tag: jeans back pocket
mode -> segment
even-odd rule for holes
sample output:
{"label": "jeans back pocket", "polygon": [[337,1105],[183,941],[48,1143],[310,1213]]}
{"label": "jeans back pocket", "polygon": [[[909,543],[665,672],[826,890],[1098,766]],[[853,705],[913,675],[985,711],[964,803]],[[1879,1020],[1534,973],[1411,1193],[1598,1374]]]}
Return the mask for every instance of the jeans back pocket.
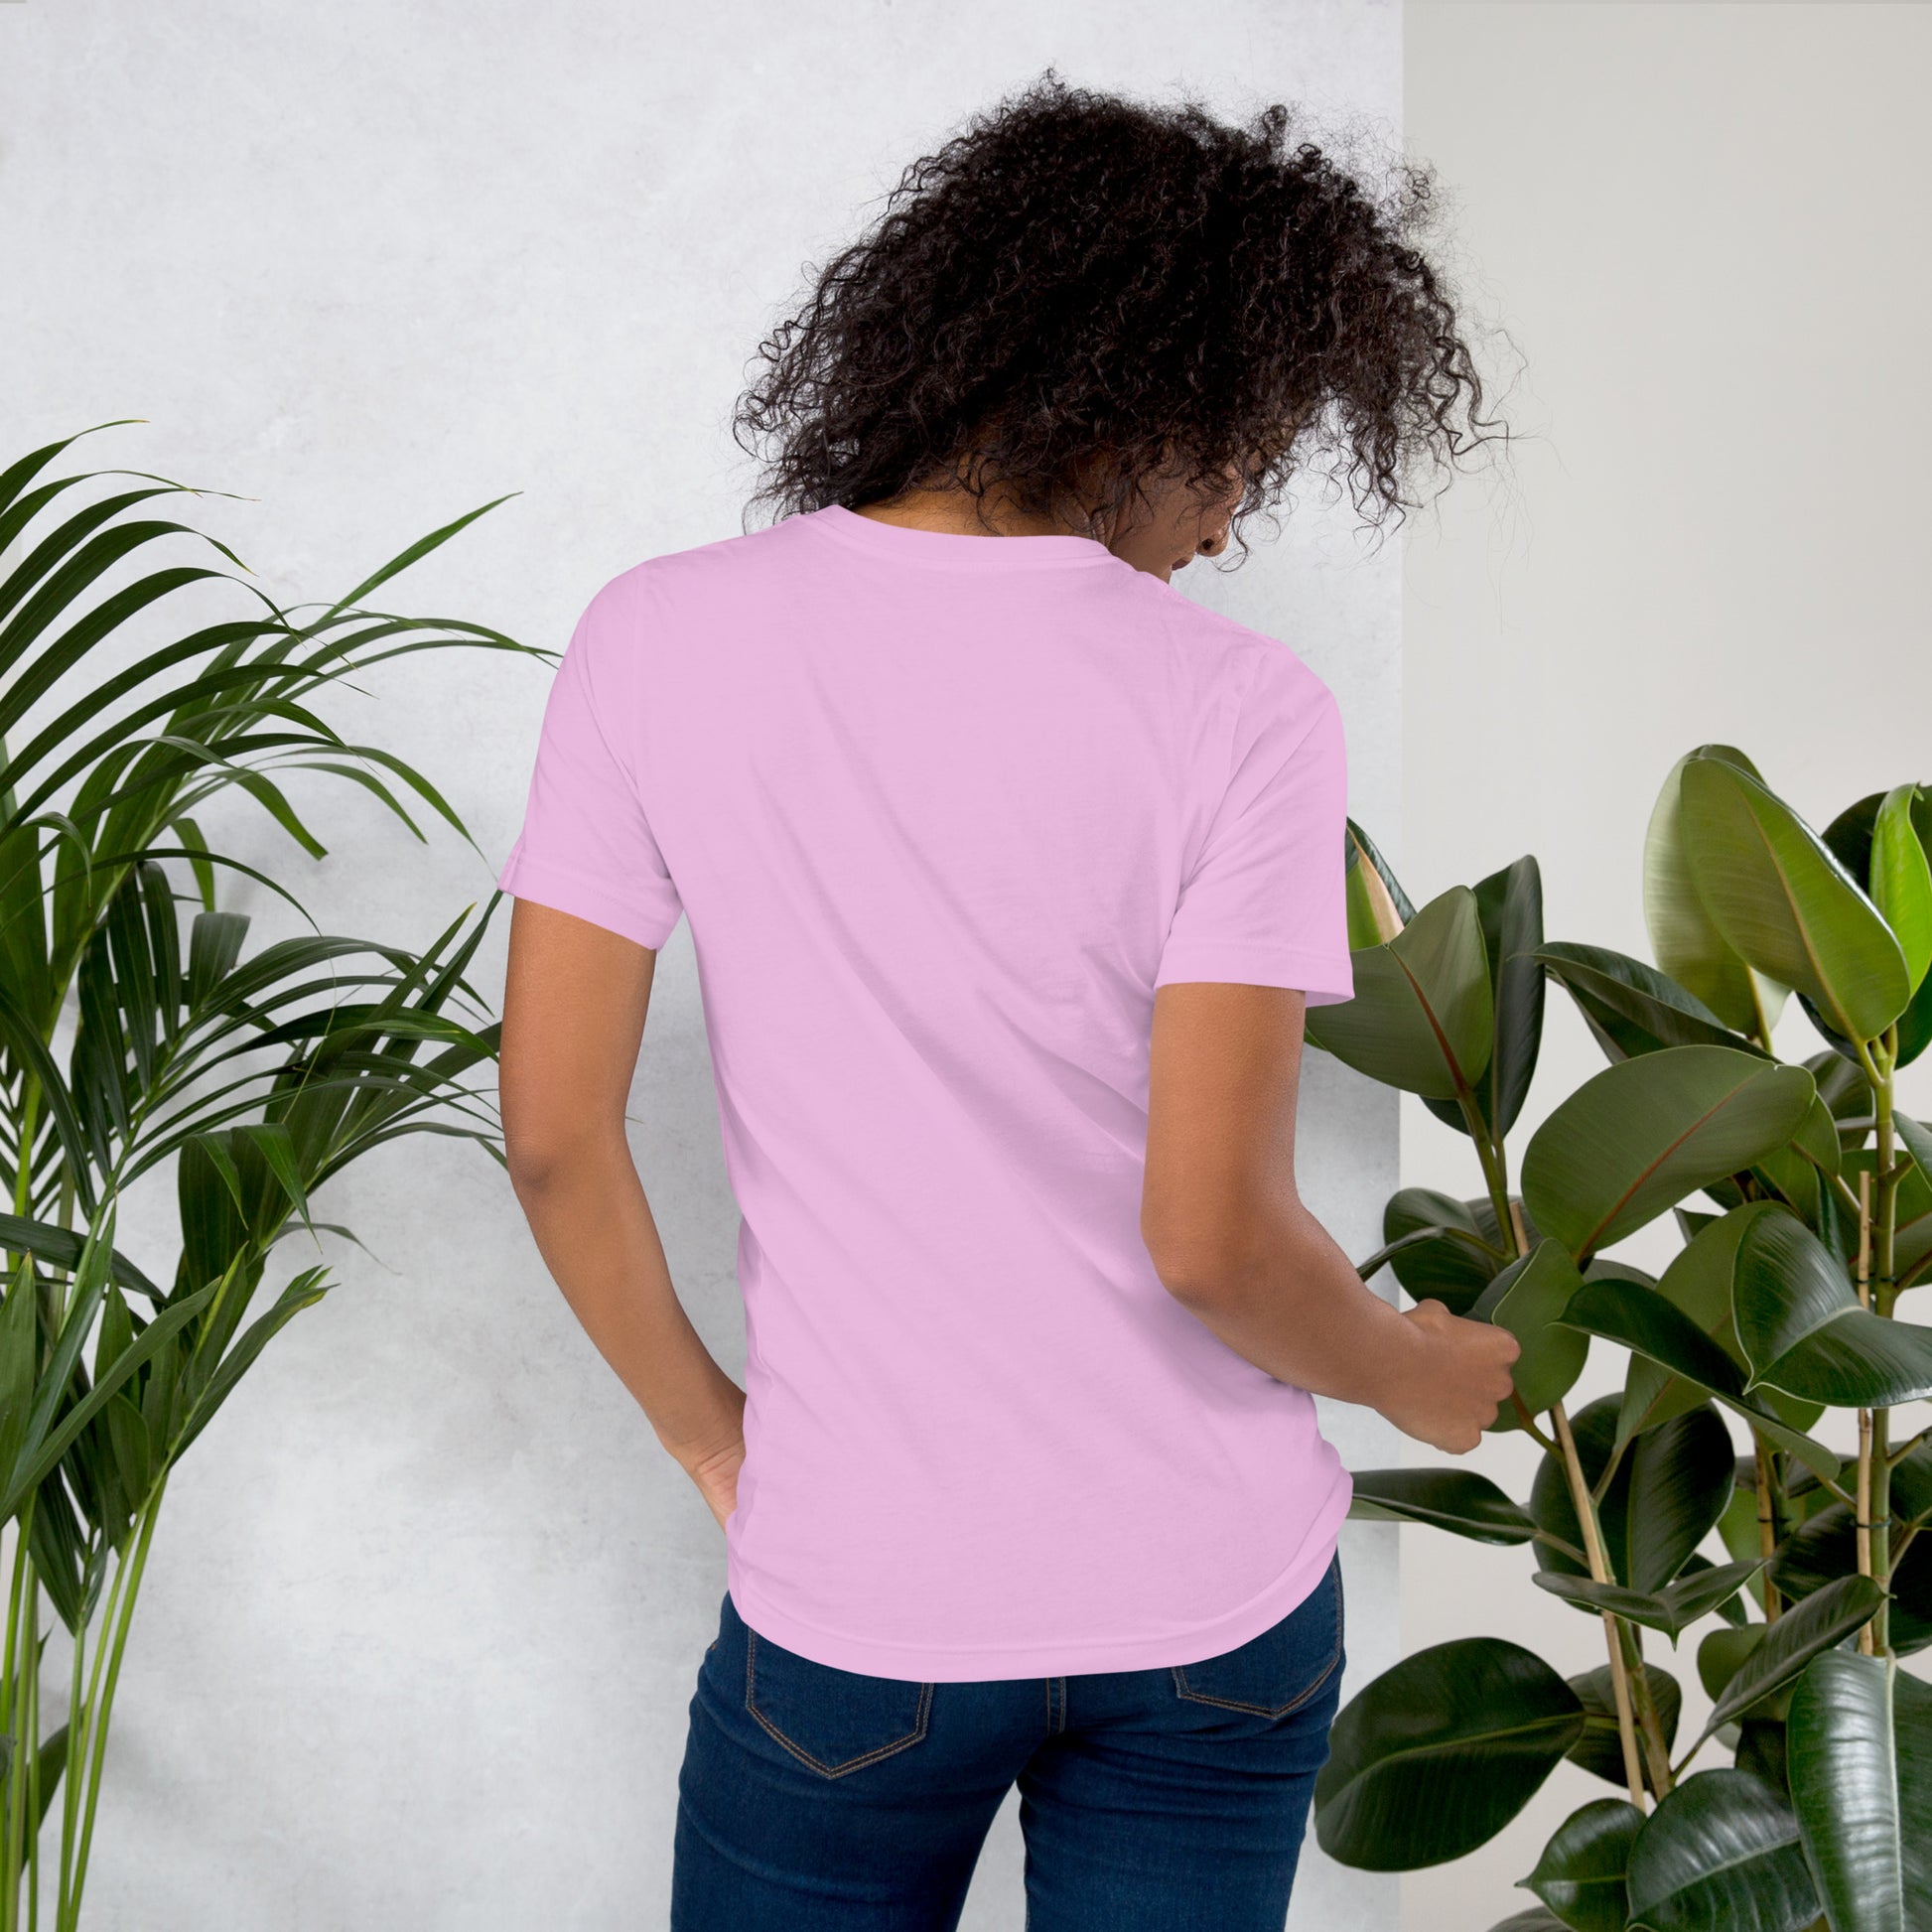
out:
{"label": "jeans back pocket", "polygon": [[926,1735],[934,1685],[855,1673],[807,1659],[747,1628],[746,1701],[747,1712],[788,1752],[822,1776],[839,1777],[908,1748]]}
{"label": "jeans back pocket", "polygon": [[1273,1719],[1288,1715],[1313,1698],[1331,1678],[1342,1659],[1343,1614],[1340,1568],[1338,1558],[1309,1597],[1275,1624],[1239,1647],[1206,1659],[1171,1667],[1175,1693],[1180,1699]]}

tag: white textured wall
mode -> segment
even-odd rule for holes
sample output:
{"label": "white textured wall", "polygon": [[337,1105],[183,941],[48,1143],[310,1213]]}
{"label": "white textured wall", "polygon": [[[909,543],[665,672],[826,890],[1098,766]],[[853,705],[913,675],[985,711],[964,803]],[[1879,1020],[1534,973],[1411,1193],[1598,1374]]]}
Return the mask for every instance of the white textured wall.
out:
{"label": "white textured wall", "polygon": [[[1817,826],[1872,788],[1931,775],[1932,656],[1925,647],[1925,454],[1932,402],[1923,339],[1932,279],[1922,235],[1931,173],[1921,132],[1932,11],[1913,5],[1501,4],[1412,0],[1405,23],[1408,143],[1441,167],[1479,292],[1511,331],[1526,367],[1504,408],[1523,435],[1503,488],[1459,488],[1409,531],[1405,555],[1405,883],[1418,899],[1536,851],[1543,863],[1551,935],[1649,956],[1640,901],[1641,837],[1658,785],[1676,757],[1705,741],[1735,743]],[[1488,1550],[1420,1529],[1403,1532],[1403,1633],[1410,1648],[1486,1630],[1524,1642],[1570,1674],[1604,1661],[1598,1625],[1533,1587],[1527,1552]],[[1563,1765],[1521,1819],[1478,1855],[1404,1880],[1404,1923],[1414,1932],[1481,1932],[1534,1899],[1515,1889],[1557,1822],[1611,1786]],[[1602,1058],[1554,990],[1544,1064],[1515,1144]],[[1467,1145],[1416,1107],[1405,1119],[1404,1178],[1475,1194]],[[1686,1683],[1685,1740],[1708,1711],[1695,1671],[1697,1630],[1674,1656],[1653,1636],[1648,1651]],[[1516,1436],[1485,1447],[1478,1463],[1521,1496],[1535,1453]],[[1600,1345],[1574,1405],[1621,1384],[1621,1356]],[[1777,1044],[1798,1059],[1821,1048],[1794,1001]],[[1667,1223],[1636,1236],[1629,1257],[1654,1267],[1676,1247]],[[1909,1106],[1932,1109],[1932,1059],[1902,1076]]]}
{"label": "white textured wall", "polygon": [[[1055,62],[1072,80],[1158,92],[1185,79],[1232,108],[1283,95],[1393,133],[1400,116],[1398,6],[1246,0],[1182,16],[1153,3],[814,5],[405,0],[265,8],[227,0],[33,0],[0,7],[0,345],[10,376],[6,456],[110,416],[149,419],[83,444],[80,455],[243,494],[189,504],[287,600],[333,599],[411,538],[504,490],[522,492],[395,590],[396,605],[471,617],[556,647],[595,588],[635,560],[733,530],[747,478],[723,428],[748,353],[806,257],[841,238],[906,161],[973,107]],[[88,1919],[127,1932],[419,1932],[661,1926],[685,1705],[723,1590],[723,1545],[707,1512],[567,1315],[492,1166],[446,1143],[416,1143],[352,1175],[327,1204],[380,1259],[340,1253],[341,1289],[281,1339],[175,1478],[123,1680]],[[334,715],[417,759],[448,790],[483,847],[409,847],[354,801],[328,796],[331,860],[314,870],[244,816],[227,819],[229,845],[302,881],[325,926],[420,942],[488,884],[516,828],[546,678],[525,662],[415,659]],[[1191,571],[1185,587],[1290,639],[1342,694],[1361,813],[1385,824],[1397,811],[1399,549],[1364,555],[1317,499],[1236,578]],[[635,1099],[636,1149],[683,1296],[729,1368],[742,1370],[732,1203],[724,1180],[687,930],[661,965]],[[1395,1170],[1393,1106],[1330,1068],[1312,1074],[1306,1161],[1311,1193],[1352,1250],[1366,1246]],[[1395,1654],[1394,1532],[1349,1536],[1354,1681]],[[1366,1930],[1393,1924],[1394,1885],[1311,1862],[1296,1923]],[[985,1856],[967,1924],[1019,1927],[1019,1833],[1009,1807]],[[1351,1460],[1388,1456],[1356,1418],[1339,1428]]]}

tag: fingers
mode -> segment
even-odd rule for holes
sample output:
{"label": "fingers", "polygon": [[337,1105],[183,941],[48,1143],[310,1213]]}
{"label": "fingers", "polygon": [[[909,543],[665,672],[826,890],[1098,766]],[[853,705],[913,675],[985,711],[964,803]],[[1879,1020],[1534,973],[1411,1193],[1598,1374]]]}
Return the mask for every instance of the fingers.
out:
{"label": "fingers", "polygon": [[1441,1372],[1418,1418],[1405,1418],[1412,1434],[1447,1453],[1460,1455],[1473,1451],[1515,1393],[1513,1367],[1523,1353],[1521,1341],[1511,1331],[1486,1321],[1453,1314],[1442,1301],[1426,1298],[1410,1310],[1408,1317],[1440,1343]]}

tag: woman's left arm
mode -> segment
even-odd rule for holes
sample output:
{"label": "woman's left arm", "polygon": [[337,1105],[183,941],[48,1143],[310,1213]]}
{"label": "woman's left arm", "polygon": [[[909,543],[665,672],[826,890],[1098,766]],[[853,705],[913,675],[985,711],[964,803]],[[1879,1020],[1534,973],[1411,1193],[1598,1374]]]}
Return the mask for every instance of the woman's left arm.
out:
{"label": "woman's left arm", "polygon": [[509,1175],[543,1259],[585,1330],[641,1407],[661,1443],[691,1475],[721,1526],[735,1506],[738,1472],[744,1457],[744,1394],[710,1354],[680,1305],[625,1134],[624,1110],[648,1007],[656,953],[598,925],[528,899],[513,906],[501,1041],[500,1099]]}

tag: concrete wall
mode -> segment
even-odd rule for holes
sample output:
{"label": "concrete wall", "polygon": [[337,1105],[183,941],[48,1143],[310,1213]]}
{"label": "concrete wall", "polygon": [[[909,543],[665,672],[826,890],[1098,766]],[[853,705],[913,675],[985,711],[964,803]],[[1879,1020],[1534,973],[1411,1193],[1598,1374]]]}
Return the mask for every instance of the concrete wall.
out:
{"label": "concrete wall", "polygon": [[[242,494],[188,503],[287,600],[334,599],[412,538],[505,490],[522,492],[393,589],[394,605],[473,618],[557,647],[594,588],[636,559],[732,531],[748,480],[723,427],[748,354],[808,256],[840,240],[909,159],[972,108],[1056,62],[1072,80],[1163,92],[1184,79],[1232,110],[1284,95],[1394,136],[1401,117],[1398,7],[1239,0],[1190,19],[1147,2],[816,5],[405,0],[267,9],[226,0],[0,6],[0,343],[11,377],[8,455],[116,415],[149,420],[90,439],[77,455]],[[500,1173],[468,1149],[421,1142],[370,1163],[324,1202],[373,1253],[335,1244],[341,1288],[278,1341],[173,1483],[125,1672],[87,1905],[90,1924],[133,1932],[392,1932],[662,1925],[684,1710],[724,1584],[718,1531],[547,1284]],[[297,882],[325,926],[420,943],[488,886],[516,828],[546,678],[527,662],[412,659],[335,717],[418,760],[447,790],[479,841],[413,847],[356,799],[314,792],[333,856],[316,869],[245,814],[219,826],[231,848]],[[1381,824],[1397,814],[1399,547],[1364,553],[1315,501],[1236,577],[1192,570],[1184,588],[1292,640],[1343,696],[1360,813]],[[687,930],[662,961],[635,1097],[636,1149],[683,1296],[729,1368],[743,1364],[733,1238]],[[1395,1168],[1393,1104],[1329,1067],[1311,1076],[1309,1189],[1352,1250],[1368,1246]],[[1349,1534],[1353,1680],[1395,1656],[1395,1535]],[[1296,1910],[1301,1926],[1392,1925],[1395,1886],[1313,1861]],[[1021,1924],[1018,1831],[1009,1808],[989,1844],[967,1921],[978,1932]],[[135,1253],[166,1267],[166,1199],[146,1200],[128,1234]],[[1352,1461],[1389,1459],[1370,1418],[1336,1426]],[[274,904],[247,889],[234,897],[279,930]]]}
{"label": "concrete wall", "polygon": [[[1925,775],[1932,681],[1923,590],[1924,457],[1932,400],[1922,338],[1932,279],[1922,241],[1928,179],[1920,80],[1932,56],[1932,13],[1920,6],[1601,4],[1539,6],[1411,0],[1405,23],[1407,141],[1443,171],[1473,289],[1515,339],[1489,357],[1522,438],[1506,473],[1453,490],[1406,536],[1404,881],[1418,899],[1534,851],[1543,862],[1551,935],[1647,955],[1638,885],[1643,830],[1658,784],[1677,756],[1710,740],[1738,745],[1816,825],[1873,788]],[[1603,1661],[1597,1626],[1531,1587],[1527,1553],[1486,1550],[1419,1530],[1402,1533],[1406,1647],[1485,1630],[1515,1638],[1571,1673]],[[1416,1932],[1480,1932],[1533,1900],[1513,1887],[1564,1815],[1612,1788],[1565,1765],[1504,1837],[1465,1862],[1405,1879],[1405,1923]],[[1601,1058],[1556,995],[1544,1064],[1515,1144]],[[1474,1194],[1465,1145],[1416,1107],[1405,1123],[1405,1178]],[[1533,1454],[1514,1437],[1474,1459],[1521,1495]],[[1686,1683],[1685,1736],[1704,1722],[1692,1636],[1666,1664]],[[1577,1402],[1621,1384],[1622,1360],[1601,1346]],[[1819,1048],[1794,1001],[1777,1044],[1800,1059]],[[1914,1112],[1932,1105],[1932,1067],[1922,1060],[1903,1077]],[[1665,1227],[1629,1245],[1640,1266],[1675,1247]]]}

